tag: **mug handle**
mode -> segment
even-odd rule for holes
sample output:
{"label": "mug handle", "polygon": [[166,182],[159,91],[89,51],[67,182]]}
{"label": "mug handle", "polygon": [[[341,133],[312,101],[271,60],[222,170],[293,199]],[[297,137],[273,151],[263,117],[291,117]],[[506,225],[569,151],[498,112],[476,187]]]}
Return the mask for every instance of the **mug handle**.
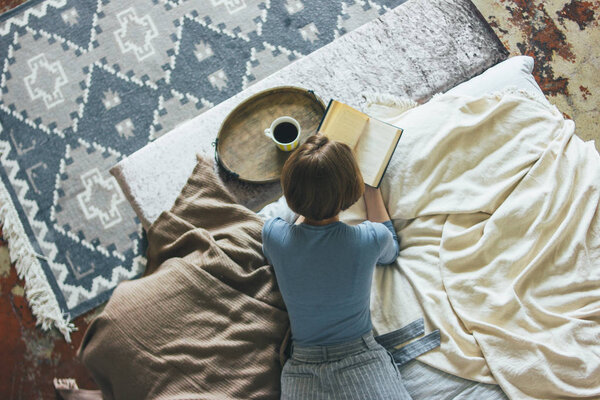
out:
{"label": "mug handle", "polygon": [[272,139],[273,139],[273,138],[270,128],[268,128],[264,130],[264,135]]}

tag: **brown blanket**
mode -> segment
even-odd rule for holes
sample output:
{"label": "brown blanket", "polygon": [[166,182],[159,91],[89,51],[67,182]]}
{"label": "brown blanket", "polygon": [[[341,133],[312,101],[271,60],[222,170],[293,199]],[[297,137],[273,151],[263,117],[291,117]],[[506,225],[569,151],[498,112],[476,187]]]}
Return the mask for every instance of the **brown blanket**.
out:
{"label": "brown blanket", "polygon": [[116,399],[178,398],[211,399],[279,399],[280,348],[289,324],[283,301],[276,285],[272,267],[268,266],[262,254],[261,243],[262,221],[256,214],[237,204],[214,173],[212,163],[199,158],[197,166],[170,211],[162,213],[148,231],[148,263],[146,276],[140,279],[121,283],[116,289],[105,309],[90,325],[80,348],[80,356],[100,387],[105,398]]}

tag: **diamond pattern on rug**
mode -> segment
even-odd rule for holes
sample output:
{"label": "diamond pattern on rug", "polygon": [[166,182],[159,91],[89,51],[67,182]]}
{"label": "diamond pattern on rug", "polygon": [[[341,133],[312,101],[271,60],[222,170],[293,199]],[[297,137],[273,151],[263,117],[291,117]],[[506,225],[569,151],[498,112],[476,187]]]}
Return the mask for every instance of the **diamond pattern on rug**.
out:
{"label": "diamond pattern on rug", "polygon": [[114,69],[98,63],[88,68],[84,68],[88,73],[89,86],[84,93],[84,101],[81,119],[78,125],[77,136],[86,140],[106,147],[118,149],[122,153],[129,154],[137,150],[147,142],[149,129],[152,122],[153,110],[158,106],[158,94],[152,89],[138,81],[121,79],[114,74]]}
{"label": "diamond pattern on rug", "polygon": [[[225,36],[188,18],[184,18],[180,27],[179,40],[174,44],[178,50],[174,55],[167,81],[176,90],[189,93],[197,97],[202,97],[213,103],[217,103],[236,94],[242,90],[242,84],[246,69],[246,63],[251,54],[246,42],[242,39]],[[198,84],[190,85],[191,78]],[[204,49],[205,53],[198,53]]]}
{"label": "diamond pattern on rug", "polygon": [[[178,124],[207,110],[283,67],[400,4],[405,0],[356,0],[340,1],[318,0],[209,0],[202,2],[163,0],[137,0],[126,2],[111,0],[33,0],[18,13],[0,17],[0,157],[1,163],[0,214],[19,272],[29,281],[28,297],[38,321],[45,327],[57,325],[68,338],[68,321],[108,299],[118,282],[140,276],[144,269],[146,244],[142,228],[109,170],[118,161],[166,133]],[[48,282],[38,283],[41,275]]]}
{"label": "diamond pattern on rug", "polygon": [[58,8],[48,7],[44,15],[39,18],[29,19],[27,25],[32,30],[38,32],[42,32],[70,42],[76,46],[87,49],[94,38],[94,31],[93,29],[96,17],[97,0],[80,0],[75,2],[69,2],[66,6]]}
{"label": "diamond pattern on rug", "polygon": [[79,82],[85,82],[86,76],[78,65],[69,61],[78,57],[72,50],[53,39],[49,39],[27,28],[19,33],[15,32],[13,41],[9,46],[9,55],[4,61],[4,74],[2,75],[0,109],[6,112],[23,116],[26,123],[31,124],[47,133],[53,133],[63,136],[68,129],[76,129],[80,108],[80,99],[83,92]]}
{"label": "diamond pattern on rug", "polygon": [[154,117],[151,129],[150,140],[156,139],[169,131],[182,121],[180,115],[197,115],[209,109],[215,105],[204,99],[199,99],[189,94],[184,94],[172,89],[171,92],[159,97],[159,106],[154,112]]}
{"label": "diamond pattern on rug", "polygon": [[137,225],[129,212],[129,206],[114,177],[104,177],[101,171],[114,165],[118,157],[107,152],[103,153],[90,145],[81,145],[76,147],[67,146],[63,160],[62,158],[54,196],[55,201],[52,218],[55,222],[55,229],[62,234],[69,237],[76,243],[84,244],[88,248],[96,250],[106,255],[111,255],[125,260],[124,254],[130,247],[130,237],[137,234]]}

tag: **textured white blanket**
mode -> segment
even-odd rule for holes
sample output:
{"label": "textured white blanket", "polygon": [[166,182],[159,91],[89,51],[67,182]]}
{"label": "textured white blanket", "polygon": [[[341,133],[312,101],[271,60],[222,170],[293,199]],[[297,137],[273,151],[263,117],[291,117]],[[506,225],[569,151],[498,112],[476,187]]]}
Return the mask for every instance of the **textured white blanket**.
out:
{"label": "textured white blanket", "polygon": [[[420,360],[450,373],[486,383],[497,382],[512,399],[600,398],[600,219],[598,215],[600,176],[600,158],[592,143],[585,143],[574,134],[574,124],[543,98],[515,90],[479,98],[440,95],[423,105],[410,109],[388,105],[373,105],[368,112],[405,129],[382,184],[383,195],[401,239],[401,254],[395,267],[376,269],[372,302],[373,324],[378,333],[390,331],[423,314],[429,330],[439,328],[442,334],[442,347],[423,356]],[[358,203],[342,215],[343,220],[350,223],[364,219],[364,204]]]}

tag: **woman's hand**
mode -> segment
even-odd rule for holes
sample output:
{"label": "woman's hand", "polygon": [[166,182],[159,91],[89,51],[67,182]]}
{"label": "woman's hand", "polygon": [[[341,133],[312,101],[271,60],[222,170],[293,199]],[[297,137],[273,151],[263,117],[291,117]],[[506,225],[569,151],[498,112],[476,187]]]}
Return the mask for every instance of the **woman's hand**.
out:
{"label": "woman's hand", "polygon": [[384,222],[390,220],[390,217],[384,204],[380,189],[365,185],[364,198],[367,214],[367,220],[374,222]]}

